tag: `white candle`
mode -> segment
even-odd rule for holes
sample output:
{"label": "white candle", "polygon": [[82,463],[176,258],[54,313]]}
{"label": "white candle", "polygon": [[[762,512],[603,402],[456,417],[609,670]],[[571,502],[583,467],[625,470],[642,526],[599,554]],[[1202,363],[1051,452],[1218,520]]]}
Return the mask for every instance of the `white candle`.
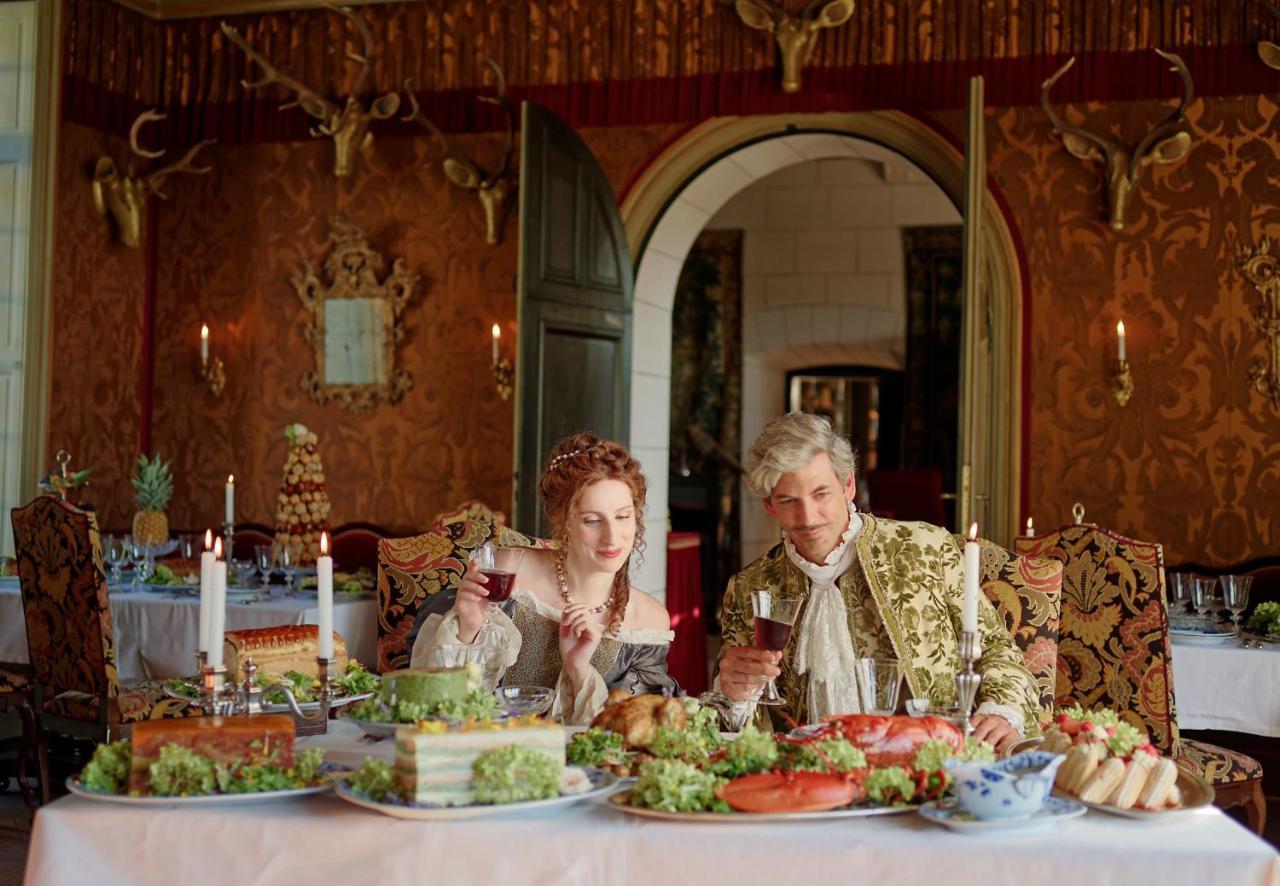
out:
{"label": "white candle", "polygon": [[1119,320],[1116,327],[1117,333],[1118,357],[1119,361],[1123,363],[1126,359],[1126,335],[1123,320]]}
{"label": "white candle", "polygon": [[978,604],[980,557],[980,547],[977,541],[977,524],[973,523],[964,550],[964,577],[962,615],[962,627],[964,631],[976,632],[978,628]]}
{"label": "white candle", "polygon": [[209,355],[209,330],[207,324],[202,324],[200,335],[201,339],[200,352],[202,364],[207,363]]}
{"label": "white candle", "polygon": [[215,560],[212,567],[208,661],[209,666],[214,668],[223,667],[223,642],[225,627],[225,610],[227,563],[222,557],[222,542],[220,538],[215,541],[214,550]]}
{"label": "white candle", "polygon": [[492,362],[496,365],[499,360],[499,350],[500,328],[496,322],[492,327]]}
{"label": "white candle", "polygon": [[215,558],[212,548],[212,531],[207,529],[205,539],[205,548],[201,555],[200,568],[200,599],[198,651],[203,652],[208,652],[210,645],[210,626],[212,583],[212,575]]}
{"label": "white candle", "polygon": [[1026,521],[1025,535],[1028,537],[1034,537],[1035,533],[1034,529],[1033,518],[1029,516]]}
{"label": "white candle", "polygon": [[[228,475],[224,495],[224,523],[227,525],[234,525],[234,506],[235,488],[233,475]],[[232,552],[228,552],[229,556]]]}
{"label": "white candle", "polygon": [[322,531],[320,542],[320,554],[316,560],[318,601],[318,658],[333,659],[333,559],[328,554],[328,534]]}

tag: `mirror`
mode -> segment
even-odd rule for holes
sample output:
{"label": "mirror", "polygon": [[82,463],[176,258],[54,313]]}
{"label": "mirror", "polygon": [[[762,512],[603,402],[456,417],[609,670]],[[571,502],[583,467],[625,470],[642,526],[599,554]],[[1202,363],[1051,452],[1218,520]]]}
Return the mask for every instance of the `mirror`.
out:
{"label": "mirror", "polygon": [[378,282],[386,261],[370,247],[363,233],[342,215],[331,218],[330,242],[334,245],[323,266],[330,283],[326,286],[307,261],[291,281],[310,316],[303,334],[315,350],[316,368],[303,375],[301,386],[319,403],[335,400],[352,411],[367,411],[380,402],[395,403],[413,386],[412,374],[395,366],[395,347],[404,336],[400,315],[416,289],[420,276],[405,268],[403,258],[394,261],[390,275]]}

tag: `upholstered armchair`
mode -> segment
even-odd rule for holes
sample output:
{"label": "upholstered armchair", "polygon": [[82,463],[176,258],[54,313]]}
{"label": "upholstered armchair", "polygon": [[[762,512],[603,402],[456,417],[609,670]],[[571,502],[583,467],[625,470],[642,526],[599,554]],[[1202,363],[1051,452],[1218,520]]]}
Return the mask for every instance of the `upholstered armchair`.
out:
{"label": "upholstered armchair", "polygon": [[1078,703],[1086,708],[1108,707],[1117,710],[1122,718],[1145,731],[1155,746],[1191,770],[1200,773],[1213,785],[1220,808],[1244,804],[1251,828],[1261,834],[1265,820],[1265,800],[1262,790],[1262,768],[1256,760],[1225,748],[1180,737],[1177,723],[1166,604],[1163,552],[1160,544],[1134,540],[1089,523],[1075,523],[1044,535],[1015,539],[1015,550],[1024,555],[1055,558],[1064,564],[1061,623],[1055,702],[1060,707]]}
{"label": "upholstered armchair", "polygon": [[526,545],[536,543],[505,526],[503,515],[476,501],[469,501],[455,510],[439,515],[431,529],[419,535],[400,539],[383,538],[378,543],[378,671],[385,672],[408,666],[422,607],[434,594],[458,587],[472,551],[492,539],[503,545]]}
{"label": "upholstered armchair", "polygon": [[50,798],[45,730],[106,741],[121,737],[131,723],[142,720],[198,715],[201,711],[184,701],[166,696],[158,682],[122,685],[117,680],[114,637],[96,515],[47,494],[11,511],[34,695],[36,748],[45,803]]}

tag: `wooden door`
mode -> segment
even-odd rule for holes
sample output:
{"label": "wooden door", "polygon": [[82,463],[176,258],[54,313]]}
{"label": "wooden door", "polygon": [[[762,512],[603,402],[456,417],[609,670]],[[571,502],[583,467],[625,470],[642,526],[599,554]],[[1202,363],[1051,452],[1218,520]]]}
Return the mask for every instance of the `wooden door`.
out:
{"label": "wooden door", "polygon": [[523,113],[519,214],[518,332],[515,433],[514,526],[542,537],[550,534],[536,494],[536,480],[551,447],[566,434],[587,430],[623,443],[629,439],[632,302],[632,265],[615,196],[594,156],[576,132],[562,119],[534,103],[524,102]]}

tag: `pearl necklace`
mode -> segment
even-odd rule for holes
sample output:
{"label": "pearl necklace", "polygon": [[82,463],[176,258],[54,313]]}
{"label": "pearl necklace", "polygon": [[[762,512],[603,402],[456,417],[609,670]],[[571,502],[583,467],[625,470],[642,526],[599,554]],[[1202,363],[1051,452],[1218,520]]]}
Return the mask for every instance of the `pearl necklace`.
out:
{"label": "pearl necklace", "polygon": [[[564,564],[564,557],[555,557],[557,578],[561,594],[567,605],[575,605],[575,601],[570,594]],[[600,614],[613,607],[616,601],[617,589],[616,585],[604,603],[588,609],[591,614]]]}

